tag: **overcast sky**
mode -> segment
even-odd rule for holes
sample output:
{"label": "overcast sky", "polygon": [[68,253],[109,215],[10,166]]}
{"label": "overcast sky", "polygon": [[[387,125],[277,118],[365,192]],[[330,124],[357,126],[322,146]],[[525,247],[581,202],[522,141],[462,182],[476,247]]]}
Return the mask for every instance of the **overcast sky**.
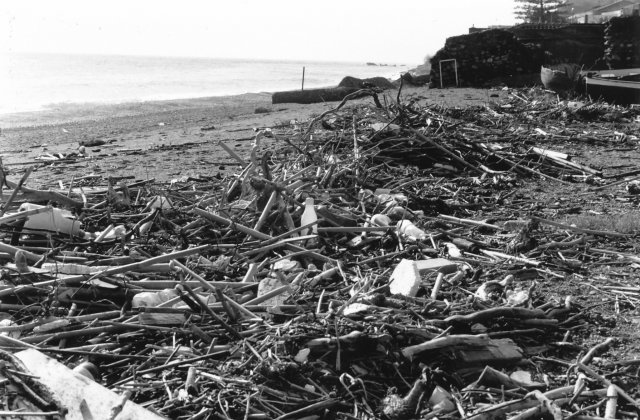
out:
{"label": "overcast sky", "polygon": [[421,62],[426,54],[432,54],[442,47],[447,37],[467,33],[470,26],[507,25],[514,24],[514,0],[402,0],[390,1],[368,0],[173,0],[0,0],[0,52],[46,52],[180,56],[337,61],[367,61],[413,65]]}

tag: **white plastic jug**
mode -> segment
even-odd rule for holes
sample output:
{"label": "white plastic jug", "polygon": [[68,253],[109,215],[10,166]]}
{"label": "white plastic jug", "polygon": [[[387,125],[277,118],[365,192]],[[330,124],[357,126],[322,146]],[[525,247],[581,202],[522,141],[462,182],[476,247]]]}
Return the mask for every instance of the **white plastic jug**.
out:
{"label": "white plastic jug", "polygon": [[429,236],[423,230],[419,228],[410,221],[405,219],[403,219],[397,223],[397,228],[398,232],[405,235],[408,239],[415,240],[424,240]]}
{"label": "white plastic jug", "polygon": [[164,289],[157,292],[142,292],[135,295],[132,299],[132,307],[136,308],[139,307],[155,307],[169,300],[176,298],[178,295],[176,291],[172,289]]}
{"label": "white plastic jug", "polygon": [[[49,211],[28,216],[23,228],[26,229],[43,230],[78,236],[82,223],[75,219],[70,211],[51,207]],[[29,203],[24,203],[20,206],[19,211],[25,211],[38,209],[48,207]]]}
{"label": "white plastic jug", "polygon": [[381,227],[385,227],[389,226],[392,222],[390,217],[386,215],[380,214],[374,214],[370,219],[370,223],[372,226]]}
{"label": "white plastic jug", "polygon": [[[305,201],[305,208],[301,218],[300,226],[304,226],[310,223],[316,222],[318,219],[314,206],[314,198],[308,197]],[[301,231],[301,235],[307,235],[311,233],[317,234],[317,223],[310,228],[308,228]]]}

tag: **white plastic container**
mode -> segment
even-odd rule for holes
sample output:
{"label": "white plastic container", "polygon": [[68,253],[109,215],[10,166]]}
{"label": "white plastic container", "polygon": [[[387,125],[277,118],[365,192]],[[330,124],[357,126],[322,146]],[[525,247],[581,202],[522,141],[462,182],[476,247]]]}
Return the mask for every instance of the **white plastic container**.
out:
{"label": "white plastic container", "polygon": [[371,226],[381,227],[385,227],[390,226],[392,221],[391,220],[389,216],[381,214],[376,214],[371,217],[370,222]]}
{"label": "white plastic container", "polygon": [[143,307],[155,307],[178,296],[177,292],[172,289],[166,289],[156,292],[142,292],[135,295],[132,299],[132,308]]}
{"label": "white plastic container", "polygon": [[14,256],[14,261],[17,269],[19,273],[26,273],[30,271],[26,255],[26,252],[23,250],[17,250]]}
{"label": "white plastic container", "polygon": [[116,239],[119,239],[125,236],[126,232],[126,227],[123,225],[113,226],[115,225],[111,225],[101,232],[96,232],[96,237],[95,242],[99,242]]}
{"label": "white plastic container", "polygon": [[[301,218],[300,226],[304,226],[310,223],[316,222],[318,219],[314,206],[314,202],[313,198],[309,197],[305,201],[305,208]],[[311,233],[317,234],[317,223],[310,228],[308,228],[301,231],[301,235],[307,235]]]}
{"label": "white plastic container", "polygon": [[410,221],[405,219],[403,219],[397,223],[397,228],[398,232],[406,236],[408,239],[416,241],[419,240],[424,240],[429,237],[423,230],[419,228]]}
{"label": "white plastic container", "polygon": [[[70,211],[51,207],[50,211],[28,216],[23,228],[29,230],[42,230],[56,232],[76,236],[80,234],[81,222],[75,219]],[[30,203],[25,203],[20,206],[19,211],[26,211],[47,207]]]}

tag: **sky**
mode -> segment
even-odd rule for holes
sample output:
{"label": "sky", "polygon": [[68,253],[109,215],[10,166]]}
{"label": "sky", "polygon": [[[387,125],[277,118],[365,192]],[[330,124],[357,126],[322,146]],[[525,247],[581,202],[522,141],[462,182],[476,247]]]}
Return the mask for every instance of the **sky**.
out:
{"label": "sky", "polygon": [[368,62],[411,65],[421,63],[427,54],[433,54],[443,46],[447,37],[468,33],[468,28],[515,24],[514,0],[327,0],[318,1],[296,0],[0,0],[0,52],[80,53],[263,59]]}

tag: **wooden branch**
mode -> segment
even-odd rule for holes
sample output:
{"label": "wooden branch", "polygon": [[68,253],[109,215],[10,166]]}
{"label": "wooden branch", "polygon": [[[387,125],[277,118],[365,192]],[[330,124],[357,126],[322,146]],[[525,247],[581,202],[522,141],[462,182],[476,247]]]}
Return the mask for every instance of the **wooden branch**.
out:
{"label": "wooden branch", "polygon": [[[34,168],[30,167],[25,172],[19,182],[13,186],[12,185],[13,190],[11,194],[0,210],[0,217],[3,216],[15,198],[18,192],[22,189],[24,184]],[[6,185],[11,186],[9,181],[5,179]]]}
{"label": "wooden branch", "polygon": [[353,88],[347,87],[336,87],[334,88],[327,88],[302,90],[275,92],[272,96],[272,104],[289,103],[307,104],[324,102],[339,101],[344,99],[348,96],[359,92],[359,95],[355,96],[351,96],[350,98],[366,96],[366,89]]}
{"label": "wooden branch", "polygon": [[544,219],[534,216],[532,216],[532,220],[549,225],[572,231],[599,236],[606,236],[622,238],[628,238],[632,235],[615,232],[594,230],[590,229],[585,229],[569,225],[564,224],[557,222]]}
{"label": "wooden branch", "polygon": [[[192,212],[206,219],[223,225],[228,228],[233,229],[261,240],[267,240],[274,239],[269,235],[265,234],[256,230],[240,224],[238,224],[229,219],[223,217],[217,214],[206,211],[195,207]],[[308,251],[304,248],[292,244],[286,243],[285,247],[296,252],[307,251],[309,255],[317,259],[335,264],[337,265],[336,260],[317,253],[316,252]]]}
{"label": "wooden branch", "polygon": [[497,307],[479,311],[465,315],[454,315],[445,319],[444,322],[448,324],[462,324],[471,325],[477,323],[481,323],[494,318],[503,317],[525,319],[547,318],[543,310],[537,309],[532,309],[513,307]]}

